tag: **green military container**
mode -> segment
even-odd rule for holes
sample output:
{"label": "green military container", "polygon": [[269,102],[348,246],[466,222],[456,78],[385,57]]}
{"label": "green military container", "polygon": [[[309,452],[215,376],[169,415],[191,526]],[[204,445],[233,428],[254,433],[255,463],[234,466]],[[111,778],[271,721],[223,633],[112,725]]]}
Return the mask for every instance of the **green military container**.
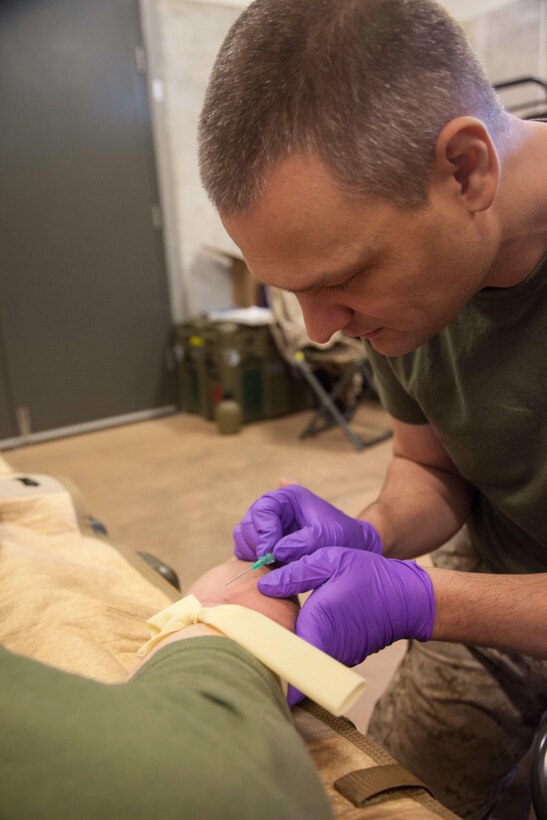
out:
{"label": "green military container", "polygon": [[212,407],[208,396],[207,383],[208,352],[213,340],[213,334],[207,322],[197,318],[195,321],[182,323],[175,327],[175,334],[174,347],[177,363],[179,387],[179,404],[182,410],[186,412],[212,417]]}
{"label": "green military container", "polygon": [[180,408],[185,412],[196,413],[209,419],[213,418],[215,406],[228,391],[241,406],[243,422],[271,418],[313,406],[313,397],[308,387],[296,378],[279,353],[269,327],[265,325],[253,326],[242,325],[231,322],[212,321],[202,317],[177,325],[175,329],[175,351],[178,363]]}

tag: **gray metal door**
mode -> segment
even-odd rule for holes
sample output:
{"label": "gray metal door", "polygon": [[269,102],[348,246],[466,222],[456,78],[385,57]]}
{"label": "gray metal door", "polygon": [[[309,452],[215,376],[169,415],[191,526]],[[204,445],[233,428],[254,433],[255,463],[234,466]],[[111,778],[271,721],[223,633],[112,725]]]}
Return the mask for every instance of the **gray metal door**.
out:
{"label": "gray metal door", "polygon": [[[19,420],[19,433],[50,431],[173,408],[174,398],[173,376],[165,364],[171,324],[161,234],[158,224],[157,194],[137,0],[0,0],[0,165],[2,175],[0,193],[0,347],[0,389],[9,383],[0,402],[0,440],[13,433],[14,418]],[[8,372],[2,380],[2,360]]]}
{"label": "gray metal door", "polygon": [[7,367],[3,353],[2,337],[0,332],[0,441],[10,442],[15,441],[18,433],[13,412],[13,404],[7,371]]}

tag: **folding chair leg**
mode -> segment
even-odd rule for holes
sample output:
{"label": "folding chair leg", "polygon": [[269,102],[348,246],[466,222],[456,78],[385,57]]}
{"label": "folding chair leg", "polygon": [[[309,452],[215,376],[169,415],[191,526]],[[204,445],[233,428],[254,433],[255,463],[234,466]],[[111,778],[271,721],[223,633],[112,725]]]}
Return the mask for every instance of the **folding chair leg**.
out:
{"label": "folding chair leg", "polygon": [[[330,396],[313,374],[310,367],[305,361],[301,360],[296,363],[310,385],[319,398],[325,408],[331,415],[341,428],[344,433],[356,450],[361,450],[365,448],[365,444],[360,437],[355,434],[349,427],[345,418],[336,405]],[[307,429],[301,435],[301,437],[314,434],[309,430],[310,424]]]}
{"label": "folding chair leg", "polygon": [[[364,440],[355,433],[349,426],[346,418],[336,405],[333,399],[342,393],[358,367],[351,368],[335,389],[331,395],[326,391],[314,374],[307,362],[300,358],[296,363],[309,385],[317,395],[322,405],[299,437],[303,438],[313,436],[335,423],[339,425],[345,435],[356,450],[361,451],[367,447],[389,438],[393,434],[389,429],[370,439]],[[323,425],[319,428],[318,423],[321,418],[325,419]],[[328,414],[333,421],[329,425]]]}
{"label": "folding chair leg", "polygon": [[[313,372],[312,368],[310,368],[311,377],[314,381],[313,388],[321,400],[321,404],[300,437],[303,438],[316,435],[332,427],[338,423],[337,419],[331,412],[331,403],[327,403],[327,407],[323,401],[323,395],[317,387],[322,388],[322,385]],[[338,382],[330,393],[325,390],[325,393],[337,409],[339,409],[336,401],[339,397],[343,396],[346,389],[353,378],[355,372],[359,370],[359,365],[356,363],[347,367],[344,375]],[[353,418],[356,406],[340,412],[347,423]]]}

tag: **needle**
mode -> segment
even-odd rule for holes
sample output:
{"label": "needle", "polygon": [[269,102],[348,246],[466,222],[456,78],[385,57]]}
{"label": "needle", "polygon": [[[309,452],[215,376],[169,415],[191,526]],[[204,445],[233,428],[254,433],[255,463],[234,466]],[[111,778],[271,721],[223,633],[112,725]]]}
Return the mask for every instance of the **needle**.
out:
{"label": "needle", "polygon": [[257,569],[267,564],[274,563],[275,559],[272,553],[268,552],[255,562],[246,570],[236,576],[229,581],[224,584],[227,585],[231,583],[250,571]]}

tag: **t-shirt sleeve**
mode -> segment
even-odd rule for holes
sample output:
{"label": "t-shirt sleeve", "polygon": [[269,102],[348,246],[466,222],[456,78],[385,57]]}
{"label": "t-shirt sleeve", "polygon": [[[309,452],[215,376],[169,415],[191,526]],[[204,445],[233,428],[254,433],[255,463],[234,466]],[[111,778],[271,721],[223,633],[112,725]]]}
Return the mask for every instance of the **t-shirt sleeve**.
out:
{"label": "t-shirt sleeve", "polygon": [[244,649],[228,638],[212,636],[171,643],[156,653],[127,684],[108,685],[72,675],[0,649],[0,722],[3,742],[0,746],[0,792],[2,796],[2,815],[14,820],[27,817],[90,820],[102,817],[132,820],[218,817],[229,819],[332,817],[330,805],[305,746],[295,729],[276,678]]}
{"label": "t-shirt sleeve", "polygon": [[365,341],[367,355],[373,371],[374,379],[374,385],[377,391],[384,409],[397,420],[411,424],[422,424],[429,422],[419,405],[410,394],[406,391],[397,377],[396,370],[398,359],[391,359],[378,353],[369,342]]}

